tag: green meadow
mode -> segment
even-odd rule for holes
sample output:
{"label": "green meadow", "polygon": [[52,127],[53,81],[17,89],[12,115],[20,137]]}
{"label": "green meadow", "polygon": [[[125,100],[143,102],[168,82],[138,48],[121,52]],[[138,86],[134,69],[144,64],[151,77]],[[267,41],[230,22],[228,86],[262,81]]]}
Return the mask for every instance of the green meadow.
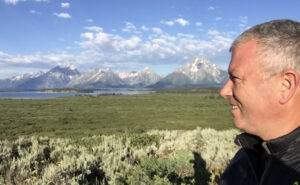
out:
{"label": "green meadow", "polygon": [[211,88],[207,89],[158,89],[155,93],[139,95],[115,95],[83,96],[48,99],[0,99],[0,184],[17,185],[53,185],[57,184],[68,185],[95,185],[99,184],[136,185],[142,184],[147,185],[217,185],[221,175],[238,148],[233,141],[239,131],[232,127],[229,103],[218,95],[218,89]]}
{"label": "green meadow", "polygon": [[227,101],[218,95],[218,89],[159,89],[156,93],[141,95],[102,95],[94,97],[92,96],[81,96],[61,98],[45,99],[0,99],[0,136],[0,140],[5,139],[15,139],[20,136],[28,136],[35,135],[39,136],[80,138],[81,137],[105,134],[126,133],[142,133],[148,130],[154,129],[167,130],[191,130],[197,127],[206,128],[212,128],[220,130],[232,128],[231,116],[229,111],[230,107]]}

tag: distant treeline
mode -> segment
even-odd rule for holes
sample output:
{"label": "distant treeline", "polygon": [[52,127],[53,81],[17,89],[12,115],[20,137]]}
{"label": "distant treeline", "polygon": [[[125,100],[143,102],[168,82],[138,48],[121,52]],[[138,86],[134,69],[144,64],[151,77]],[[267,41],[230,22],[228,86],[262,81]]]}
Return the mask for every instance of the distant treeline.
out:
{"label": "distant treeline", "polygon": [[155,89],[156,93],[219,93],[220,89],[219,87],[210,87],[208,88],[165,88]]}

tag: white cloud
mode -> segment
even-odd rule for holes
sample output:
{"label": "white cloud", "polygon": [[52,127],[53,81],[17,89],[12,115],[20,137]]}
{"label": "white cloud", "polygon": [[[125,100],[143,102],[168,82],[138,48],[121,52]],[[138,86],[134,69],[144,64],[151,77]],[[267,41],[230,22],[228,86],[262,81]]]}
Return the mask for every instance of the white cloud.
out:
{"label": "white cloud", "polygon": [[231,38],[237,34],[237,32],[230,31],[228,32],[222,32],[222,34],[226,37]]}
{"label": "white cloud", "polygon": [[85,21],[92,23],[95,21],[92,19],[88,19]]}
{"label": "white cloud", "polygon": [[248,22],[248,17],[246,16],[241,16],[239,17],[240,23],[239,25],[238,25],[241,31],[245,30],[246,28],[247,30],[248,24],[247,26]]}
{"label": "white cloud", "polygon": [[30,10],[31,15],[32,14],[36,14],[40,15],[42,13],[35,10]]}
{"label": "white cloud", "polygon": [[195,25],[198,26],[202,26],[203,23],[201,22],[196,22]]}
{"label": "white cloud", "polygon": [[136,28],[136,27],[133,23],[129,22],[125,22],[126,26],[126,27],[122,29],[123,32],[132,33],[140,34],[139,30],[138,32]]}
{"label": "white cloud", "polygon": [[67,13],[54,13],[54,15],[60,18],[68,19],[71,18],[71,15]]}
{"label": "white cloud", "polygon": [[23,2],[27,0],[6,0],[5,1],[5,3],[10,4],[14,4],[14,5],[18,3],[18,2],[22,2],[23,1]]}
{"label": "white cloud", "polygon": [[207,31],[208,35],[212,36],[216,36],[221,35],[219,34],[221,33],[216,30],[208,30],[208,33]]}
{"label": "white cloud", "polygon": [[94,33],[88,32],[84,32],[86,33],[82,33],[81,36],[81,37],[86,38],[89,40],[92,40],[94,37]]}
{"label": "white cloud", "polygon": [[160,20],[160,23],[165,24],[171,26],[173,26],[175,24],[174,21],[166,21],[162,20],[161,22]]}
{"label": "white cloud", "polygon": [[[26,0],[5,0],[5,3],[10,4],[16,5],[17,3],[22,2],[28,1]],[[36,2],[47,2],[50,0],[33,0]]]}
{"label": "white cloud", "polygon": [[122,31],[127,32],[129,32],[136,31],[136,27],[131,23],[130,22],[126,22],[126,27],[122,29]]}
{"label": "white cloud", "polygon": [[222,17],[217,17],[216,16],[215,21],[219,21],[223,19]]}
{"label": "white cloud", "polygon": [[[231,36],[236,33],[230,32],[221,32],[217,30],[210,30],[206,32],[205,40],[200,39],[198,35],[188,34],[183,32],[173,35],[164,32],[158,27],[149,28],[145,26],[149,30],[147,37],[137,36],[133,31],[128,37],[128,34],[120,35],[117,33],[106,33],[101,27],[95,26],[84,27],[84,31],[80,34],[82,40],[76,44],[80,48],[72,47],[82,50],[76,54],[61,53],[48,55],[39,53],[31,55],[9,55],[0,51],[0,70],[12,68],[40,69],[44,69],[48,70],[57,65],[62,65],[67,61],[77,66],[79,70],[87,71],[97,67],[109,67],[113,69],[132,69],[143,66],[164,65],[179,66],[184,62],[196,56],[205,57],[218,65],[222,64],[224,69],[230,59],[230,54],[228,50],[232,41]],[[133,24],[128,24],[128,27],[132,27]]]}
{"label": "white cloud", "polygon": [[69,8],[70,7],[70,3],[66,2],[62,2],[61,5],[62,8]]}
{"label": "white cloud", "polygon": [[136,52],[139,50],[134,50],[134,49],[138,47],[138,46],[141,41],[140,37],[134,36],[129,39],[124,39],[120,37],[116,37],[112,40],[114,40],[112,43],[113,48],[117,51],[127,51],[127,53],[132,52],[132,49],[135,53]]}
{"label": "white cloud", "polygon": [[181,26],[185,26],[189,25],[189,21],[186,20],[181,18],[177,18],[179,19],[169,20],[170,21],[161,20],[160,23],[163,24],[170,26],[172,26],[176,23],[180,24]]}
{"label": "white cloud", "polygon": [[240,16],[239,18],[241,23],[246,24],[248,23],[248,17],[246,16]]}
{"label": "white cloud", "polygon": [[247,25],[241,23],[240,25],[239,23],[239,27],[243,28]]}
{"label": "white cloud", "polygon": [[81,47],[90,49],[94,50],[108,53],[115,52],[116,50],[113,45],[114,40],[119,40],[119,36],[115,36],[111,34],[105,33],[101,31],[100,32],[94,33],[89,32],[83,33],[81,35],[82,38],[87,40],[80,43],[79,44]]}
{"label": "white cloud", "polygon": [[56,54],[44,55],[40,53],[39,53],[32,55],[18,55],[14,56],[6,54],[7,53],[0,52],[0,65],[5,66],[23,67],[38,68],[47,67],[55,65],[60,65],[64,64],[65,61],[73,61],[75,56],[65,53]]}
{"label": "white cloud", "polygon": [[84,27],[84,29],[91,31],[98,32],[102,32],[103,30],[103,28],[96,26],[92,26],[90,27]]}
{"label": "white cloud", "polygon": [[181,18],[177,19],[174,21],[178,23],[182,26],[186,26],[190,24],[189,23],[188,21]]}
{"label": "white cloud", "polygon": [[155,27],[151,29],[153,30],[152,31],[157,34],[162,34],[164,32],[159,28]]}
{"label": "white cloud", "polygon": [[215,10],[216,8],[212,6],[208,7],[208,10]]}
{"label": "white cloud", "polygon": [[145,31],[148,31],[149,29],[149,28],[143,25],[142,27],[141,25],[141,29]]}
{"label": "white cloud", "polygon": [[195,38],[195,36],[191,34],[178,33],[177,35],[178,37],[182,37],[191,39]]}
{"label": "white cloud", "polygon": [[98,58],[89,59],[89,62],[94,61],[109,62],[111,68],[128,64],[128,60],[138,65],[142,62],[151,65],[159,64],[163,63],[168,64],[179,64],[183,62],[188,58],[192,58],[195,56],[202,56],[211,59],[218,58],[218,62],[224,62],[228,60],[228,57],[223,55],[229,55],[228,52],[232,39],[227,35],[232,35],[232,33],[222,33],[216,30],[209,30],[207,33],[208,37],[205,37],[209,40],[202,40],[191,34],[179,33],[175,36],[173,36],[163,32],[160,28],[155,27],[150,29],[154,32],[147,38],[143,38],[135,36],[131,36],[130,38],[125,38],[117,34],[110,34],[102,31],[97,33],[88,32],[81,34],[83,41],[78,44],[89,52],[89,55],[94,55]]}

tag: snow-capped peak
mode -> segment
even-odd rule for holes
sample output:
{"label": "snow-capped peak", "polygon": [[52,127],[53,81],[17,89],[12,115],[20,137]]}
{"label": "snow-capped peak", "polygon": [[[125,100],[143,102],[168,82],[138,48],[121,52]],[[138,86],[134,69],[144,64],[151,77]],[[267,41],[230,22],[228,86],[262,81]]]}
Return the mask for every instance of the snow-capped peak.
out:
{"label": "snow-capped peak", "polygon": [[144,71],[146,71],[153,70],[149,67],[146,67],[145,66]]}
{"label": "snow-capped peak", "polygon": [[11,80],[16,81],[24,79],[36,78],[44,74],[45,73],[41,71],[35,74],[29,73],[28,73],[20,75],[15,76],[11,78]]}
{"label": "snow-capped peak", "polygon": [[213,64],[207,60],[203,58],[195,57],[197,58],[194,58],[192,63],[190,64],[191,66],[191,72],[198,72],[202,65],[206,65],[216,67],[215,64]]}
{"label": "snow-capped peak", "polygon": [[111,70],[108,68],[99,68],[95,70],[99,73],[103,73],[108,72]]}
{"label": "snow-capped peak", "polygon": [[215,64],[213,64],[209,61],[203,58],[197,57],[194,58],[194,59],[190,61],[183,64],[183,66],[175,70],[174,72],[179,72],[184,74],[190,78],[190,79],[196,83],[198,82],[202,82],[207,81],[207,83],[212,82],[217,83],[221,83],[222,79],[223,80],[227,73],[218,68]]}
{"label": "snow-capped peak", "polygon": [[62,67],[65,68],[69,68],[71,70],[76,70],[76,67],[72,64],[66,64]]}
{"label": "snow-capped peak", "polygon": [[138,75],[138,72],[135,71],[131,72],[118,72],[117,70],[116,74],[122,79],[128,78],[135,77]]}
{"label": "snow-capped peak", "polygon": [[183,66],[175,70],[175,72],[181,72],[185,74],[186,73],[195,73],[199,72],[200,69],[203,68],[207,69],[212,68],[217,69],[216,65],[211,63],[211,62],[203,58],[197,57],[194,58],[194,59],[190,61],[183,64]]}

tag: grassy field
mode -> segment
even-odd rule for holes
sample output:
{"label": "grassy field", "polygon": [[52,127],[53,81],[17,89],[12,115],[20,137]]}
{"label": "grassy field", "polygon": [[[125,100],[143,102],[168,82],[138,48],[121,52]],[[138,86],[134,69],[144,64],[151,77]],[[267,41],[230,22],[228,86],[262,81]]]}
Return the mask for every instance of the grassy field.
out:
{"label": "grassy field", "polygon": [[234,129],[218,131],[211,129],[205,129],[197,128],[197,129],[186,131],[168,131],[154,130],[141,134],[120,134],[85,137],[77,139],[38,137],[21,137],[15,140],[11,141],[4,140],[0,141],[0,184],[15,185],[53,185],[57,184],[66,185],[96,185],[100,184],[109,185],[172,185],[176,184],[181,185],[217,185],[221,175],[238,148],[233,142],[234,138],[238,131]]}
{"label": "grassy field", "polygon": [[230,109],[229,103],[218,95],[218,89],[162,89],[153,94],[139,95],[104,95],[95,97],[89,96],[46,99],[0,99],[0,136],[0,140],[5,139],[15,139],[23,135],[33,135],[55,137],[69,137],[74,138],[104,134],[127,133],[141,133],[153,129],[183,130],[194,129],[197,127],[206,128],[213,128],[219,130],[232,128]]}
{"label": "grassy field", "polygon": [[217,185],[221,175],[238,148],[233,141],[239,131],[233,128],[231,121],[230,108],[228,102],[219,96],[217,88],[202,89],[158,89],[154,94],[134,95],[116,95],[84,96],[48,99],[0,99],[0,170],[0,184],[34,185],[47,184],[72,184],[77,185],[106,184],[133,185],[138,184],[153,185],[192,184]]}

